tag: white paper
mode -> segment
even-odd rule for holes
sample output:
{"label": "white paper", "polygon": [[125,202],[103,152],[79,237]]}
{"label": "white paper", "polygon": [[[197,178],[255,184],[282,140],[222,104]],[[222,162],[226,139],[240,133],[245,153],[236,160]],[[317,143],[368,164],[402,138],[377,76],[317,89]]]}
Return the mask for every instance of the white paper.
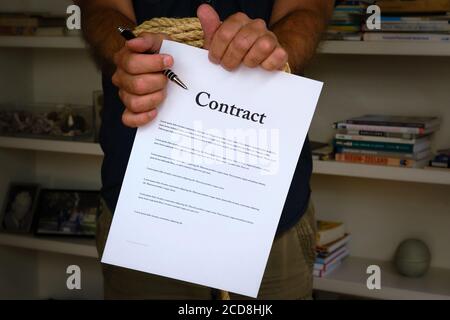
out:
{"label": "white paper", "polygon": [[[253,297],[257,296],[278,223],[299,157],[322,87],[323,83],[280,72],[271,72],[243,67],[231,73],[208,61],[207,51],[165,40],[160,52],[174,56],[175,64],[172,69],[190,88],[185,90],[169,82],[167,99],[160,108],[157,119],[148,125],[138,129],[102,260],[105,263],[186,281]],[[212,108],[200,106],[211,102]]]}

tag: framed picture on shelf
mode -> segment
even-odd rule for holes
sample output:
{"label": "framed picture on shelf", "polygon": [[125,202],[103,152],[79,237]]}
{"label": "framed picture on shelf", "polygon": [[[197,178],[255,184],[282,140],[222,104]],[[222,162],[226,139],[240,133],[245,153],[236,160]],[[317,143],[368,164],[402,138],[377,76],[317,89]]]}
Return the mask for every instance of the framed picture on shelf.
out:
{"label": "framed picture on shelf", "polygon": [[102,90],[98,90],[93,92],[93,100],[95,124],[95,141],[98,142],[99,140],[99,133],[101,125],[102,113],[103,108],[104,104],[104,95]]}
{"label": "framed picture on shelf", "polygon": [[100,196],[98,191],[59,190],[43,189],[40,193],[38,206],[36,212],[37,219],[35,231],[36,235],[56,235],[69,236],[94,237],[96,229],[96,217]]}
{"label": "framed picture on shelf", "polygon": [[31,232],[33,222],[33,218],[40,188],[38,184],[34,184],[12,183],[9,188],[5,201],[5,206],[1,218],[1,230],[8,232],[27,233]]}

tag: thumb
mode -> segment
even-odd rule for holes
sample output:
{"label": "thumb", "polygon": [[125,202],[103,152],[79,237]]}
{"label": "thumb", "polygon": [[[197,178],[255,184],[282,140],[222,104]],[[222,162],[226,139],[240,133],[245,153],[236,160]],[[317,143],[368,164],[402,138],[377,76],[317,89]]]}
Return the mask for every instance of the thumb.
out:
{"label": "thumb", "polygon": [[154,53],[159,52],[163,41],[169,38],[166,34],[158,33],[159,34],[145,32],[140,34],[137,38],[127,41],[126,45],[129,50],[139,53],[148,53],[146,52]]}
{"label": "thumb", "polygon": [[204,48],[209,49],[212,40],[215,33],[221,24],[220,18],[214,8],[206,4],[204,4],[199,7],[197,11],[197,15],[201,23],[204,34]]}

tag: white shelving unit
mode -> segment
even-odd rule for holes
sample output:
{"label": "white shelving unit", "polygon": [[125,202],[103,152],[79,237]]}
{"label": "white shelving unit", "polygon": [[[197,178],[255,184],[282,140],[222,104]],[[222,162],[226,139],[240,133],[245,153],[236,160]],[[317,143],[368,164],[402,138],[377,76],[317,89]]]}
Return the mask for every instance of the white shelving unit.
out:
{"label": "white shelving unit", "polygon": [[[352,164],[329,161],[315,161],[312,181],[313,197],[317,218],[343,221],[352,234],[351,251],[353,256],[347,259],[340,268],[325,278],[315,280],[314,287],[319,290],[383,299],[450,299],[450,259],[448,227],[450,223],[450,173],[443,171],[397,168]],[[450,43],[399,42],[324,41],[320,46],[317,57],[306,72],[306,76],[326,82],[310,131],[310,139],[320,141],[329,140],[334,132],[329,125],[334,121],[367,113],[438,115],[445,120],[435,138],[435,149],[450,146],[450,94],[448,87],[450,76]],[[90,104],[93,91],[101,88],[101,77],[91,60],[86,45],[80,37],[0,37],[0,103],[18,101]],[[88,279],[83,298],[101,298],[97,283],[101,275],[94,242],[88,239],[48,238],[6,234],[0,234],[0,275],[30,275],[20,286],[10,283],[0,276],[0,298],[23,297],[25,292],[29,298],[81,298],[72,292],[68,293],[60,284],[66,280],[63,268],[70,264],[82,265]],[[5,194],[10,181],[37,182],[48,188],[96,189],[100,188],[101,149],[97,143],[0,137],[0,194]],[[418,279],[405,278],[398,275],[388,263],[398,243],[408,237],[421,238],[429,245],[432,253],[432,267],[425,277]],[[371,263],[382,267],[382,291],[369,291],[366,286],[366,267]],[[31,12],[45,5],[48,12],[63,12],[71,0],[29,0]],[[14,4],[4,2],[0,8]],[[0,196],[0,208],[5,200]]]}
{"label": "white shelving unit", "polygon": [[[424,56],[450,56],[450,45],[446,43],[434,43],[430,44],[418,42],[397,41],[399,42],[381,41],[324,41],[320,46],[318,52],[322,54],[378,55]],[[80,36],[52,37],[24,36],[0,36],[0,47],[9,48],[38,48],[61,49],[85,49],[88,48]]]}

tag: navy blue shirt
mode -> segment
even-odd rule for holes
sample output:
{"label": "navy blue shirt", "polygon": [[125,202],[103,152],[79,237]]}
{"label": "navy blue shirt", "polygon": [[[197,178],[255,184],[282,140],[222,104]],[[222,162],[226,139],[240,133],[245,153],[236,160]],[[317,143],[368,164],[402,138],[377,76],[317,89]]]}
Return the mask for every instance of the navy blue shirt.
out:
{"label": "navy blue shirt", "polygon": [[[100,132],[100,143],[105,155],[102,167],[102,188],[101,193],[110,210],[114,212],[135,136],[136,130],[124,126],[121,120],[124,107],[118,95],[118,89],[111,83],[111,76],[104,74],[103,78],[104,102],[104,107],[102,115],[102,124]],[[203,3],[209,3],[214,6],[222,20],[237,12],[243,12],[253,19],[258,18],[264,19],[268,23],[270,19],[274,0],[212,0],[208,1],[190,0],[134,0],[133,3],[138,24],[155,17],[195,17],[198,6]],[[312,158],[308,139],[307,138],[300,156],[282,213],[277,232],[279,234],[296,224],[307,209],[310,196],[310,190],[309,183],[312,171]]]}

